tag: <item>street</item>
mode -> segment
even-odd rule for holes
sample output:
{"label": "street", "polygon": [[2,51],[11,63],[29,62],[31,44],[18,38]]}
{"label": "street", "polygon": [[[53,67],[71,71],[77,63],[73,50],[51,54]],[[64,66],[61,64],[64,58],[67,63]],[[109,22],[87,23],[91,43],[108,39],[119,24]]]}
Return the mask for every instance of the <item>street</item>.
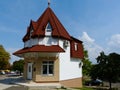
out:
{"label": "street", "polygon": [[21,76],[13,77],[8,77],[5,75],[0,75],[0,90],[25,90],[25,87],[15,84],[18,82],[23,82],[23,80]]}

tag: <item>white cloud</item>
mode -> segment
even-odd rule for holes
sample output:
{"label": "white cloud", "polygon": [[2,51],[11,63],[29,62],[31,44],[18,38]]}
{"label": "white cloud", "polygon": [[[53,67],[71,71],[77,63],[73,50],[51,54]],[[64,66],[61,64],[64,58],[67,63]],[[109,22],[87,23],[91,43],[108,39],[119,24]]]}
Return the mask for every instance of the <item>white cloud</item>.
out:
{"label": "white cloud", "polygon": [[96,41],[88,35],[87,32],[83,32],[82,37],[80,37],[80,40],[82,40],[84,45],[84,47],[87,51],[88,50],[89,57],[92,62],[92,63],[96,63],[95,57],[96,59],[97,57],[102,50],[103,52],[103,48],[94,42]]}
{"label": "white cloud", "polygon": [[115,34],[117,35],[114,35],[111,37],[109,42],[108,45],[111,46],[120,48],[120,34]]}
{"label": "white cloud", "polygon": [[95,57],[96,58],[97,58],[100,52],[103,51],[107,54],[114,52],[116,53],[120,53],[120,34],[116,34],[111,36],[108,40],[109,41],[105,43],[107,44],[103,46],[98,45],[95,41],[96,40],[92,38],[86,33],[88,32],[83,32],[82,36],[78,38],[83,41],[84,47],[87,51],[88,50],[89,57],[92,62],[92,63],[96,63]]}
{"label": "white cloud", "polygon": [[83,40],[86,42],[91,43],[93,43],[95,40],[89,37],[87,33],[88,32],[83,32],[83,34],[81,38]]}
{"label": "white cloud", "polygon": [[109,52],[113,52],[120,53],[120,34],[114,34],[116,35],[112,35],[109,40],[108,42],[108,46],[107,51]]}

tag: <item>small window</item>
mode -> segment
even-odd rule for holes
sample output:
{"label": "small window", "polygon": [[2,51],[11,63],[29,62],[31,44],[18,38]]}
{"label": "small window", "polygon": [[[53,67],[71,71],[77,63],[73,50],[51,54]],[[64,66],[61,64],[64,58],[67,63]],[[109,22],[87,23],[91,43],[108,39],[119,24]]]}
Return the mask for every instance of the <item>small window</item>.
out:
{"label": "small window", "polygon": [[54,62],[52,61],[43,61],[42,64],[42,73],[43,75],[47,75],[50,76],[54,74]]}
{"label": "small window", "polygon": [[78,49],[78,45],[79,44],[75,43],[74,44],[75,51],[79,50]]}
{"label": "small window", "polygon": [[48,32],[51,32],[52,28],[49,22],[48,23],[46,27],[46,31]]}
{"label": "small window", "polygon": [[29,66],[29,72],[31,72],[31,66]]}
{"label": "small window", "polygon": [[31,29],[30,32],[30,38],[31,38],[33,31],[33,29]]}

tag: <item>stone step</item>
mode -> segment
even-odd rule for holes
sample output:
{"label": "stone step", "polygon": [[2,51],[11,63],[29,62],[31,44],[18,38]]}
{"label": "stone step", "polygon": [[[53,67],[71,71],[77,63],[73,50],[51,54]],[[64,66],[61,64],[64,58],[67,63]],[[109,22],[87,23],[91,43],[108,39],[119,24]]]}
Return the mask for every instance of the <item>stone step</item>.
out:
{"label": "stone step", "polygon": [[31,82],[31,81],[27,83],[16,83],[19,85],[25,87],[23,88],[27,88],[27,90],[77,90],[79,89],[68,88],[64,87],[59,83],[39,83]]}

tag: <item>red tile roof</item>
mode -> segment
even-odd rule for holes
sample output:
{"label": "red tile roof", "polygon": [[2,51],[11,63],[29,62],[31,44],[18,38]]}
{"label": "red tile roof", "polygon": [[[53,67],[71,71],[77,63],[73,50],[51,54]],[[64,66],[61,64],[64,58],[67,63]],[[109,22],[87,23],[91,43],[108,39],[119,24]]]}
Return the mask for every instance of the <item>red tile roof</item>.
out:
{"label": "red tile roof", "polygon": [[14,54],[14,55],[26,53],[31,52],[50,52],[48,53],[55,52],[65,52],[60,46],[56,45],[49,46],[41,45],[35,45],[35,46],[28,48],[24,48],[19,50],[12,54]]}
{"label": "red tile roof", "polygon": [[[60,38],[69,40],[71,43],[70,42],[71,46],[70,44],[71,48],[70,46],[71,53],[70,51],[71,55],[71,57],[76,58],[83,58],[84,54],[83,56],[83,48],[82,41],[79,40],[73,37],[72,38],[61,23],[57,17],[51,9],[49,6],[40,17],[37,21],[32,21],[32,19],[28,28],[27,27],[27,32],[25,36],[23,38],[23,42],[24,42],[30,39],[30,30],[33,29],[32,35],[31,38],[36,38],[37,36],[37,38],[41,37],[45,37],[45,32],[46,26],[49,22],[52,28],[52,37]],[[24,48],[15,52],[16,53],[12,53],[15,55],[31,52],[49,52],[47,53],[56,52],[65,52],[60,46],[56,45],[48,46],[40,45],[36,45],[34,46],[33,46],[29,48]],[[75,48],[75,43],[79,43],[77,45],[78,49],[76,51]]]}
{"label": "red tile roof", "polygon": [[56,37],[63,38],[69,40],[71,39],[69,34],[61,23],[57,17],[51,9],[51,8],[48,7],[41,16],[35,23],[35,21],[31,21],[30,26],[29,26],[26,34],[23,39],[23,41],[26,41],[30,39],[29,37],[30,35],[30,30],[32,27],[34,31],[32,35],[33,39],[35,37],[39,37],[43,36],[41,37],[45,36],[45,29],[48,22],[51,24],[52,30],[52,37]]}

